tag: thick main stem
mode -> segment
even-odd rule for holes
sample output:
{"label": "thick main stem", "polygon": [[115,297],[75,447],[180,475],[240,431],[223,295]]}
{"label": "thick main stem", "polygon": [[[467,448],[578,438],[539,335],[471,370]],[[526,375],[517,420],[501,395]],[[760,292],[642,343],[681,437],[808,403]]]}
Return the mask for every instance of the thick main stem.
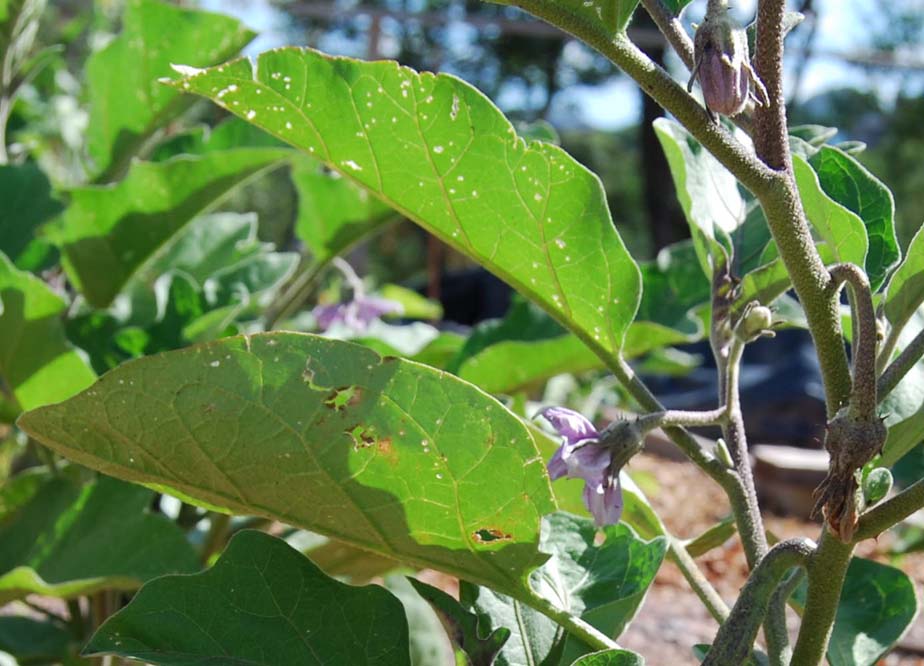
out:
{"label": "thick main stem", "polygon": [[807,567],[808,579],[807,599],[797,640],[793,652],[791,666],[817,666],[821,663],[829,641],[847,569],[853,549],[853,545],[845,544],[831,534],[827,529],[823,529],[822,539],[817,550],[810,559]]}

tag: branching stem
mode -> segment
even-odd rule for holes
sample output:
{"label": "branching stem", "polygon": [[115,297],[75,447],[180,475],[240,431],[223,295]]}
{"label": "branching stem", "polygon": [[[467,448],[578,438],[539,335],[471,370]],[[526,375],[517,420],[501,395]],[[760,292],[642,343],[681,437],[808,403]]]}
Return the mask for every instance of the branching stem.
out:
{"label": "branching stem", "polygon": [[744,663],[749,656],[759,629],[763,621],[772,597],[784,575],[793,567],[804,567],[814,549],[814,544],[806,539],[792,539],[775,544],[767,553],[750,575],[736,602],[728,619],[721,627],[702,666],[725,666]]}

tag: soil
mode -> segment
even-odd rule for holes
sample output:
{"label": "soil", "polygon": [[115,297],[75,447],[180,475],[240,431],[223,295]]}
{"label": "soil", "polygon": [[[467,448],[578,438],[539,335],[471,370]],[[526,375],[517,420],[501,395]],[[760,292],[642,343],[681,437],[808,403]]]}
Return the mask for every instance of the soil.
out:
{"label": "soil", "polygon": [[[637,617],[618,641],[622,646],[643,654],[650,666],[683,666],[700,664],[689,649],[696,643],[710,643],[714,637],[717,626],[674,565],[666,563],[661,568]],[[731,513],[728,501],[720,488],[694,465],[643,453],[634,458],[627,469],[649,496],[651,502],[669,529],[679,538],[692,538]],[[733,538],[720,548],[714,549],[697,560],[705,574],[731,607],[747,575],[746,559],[737,539]],[[888,554],[895,537],[887,533],[875,540],[868,540],[857,546],[858,555],[901,567],[913,578],[919,591],[924,583],[924,553],[908,554],[898,562]],[[924,666],[924,623],[920,616],[895,650],[879,662],[881,666]],[[767,530],[780,539],[801,536],[817,539],[821,528],[820,523],[767,513],[764,517]],[[794,628],[797,621],[794,613],[790,619]]]}

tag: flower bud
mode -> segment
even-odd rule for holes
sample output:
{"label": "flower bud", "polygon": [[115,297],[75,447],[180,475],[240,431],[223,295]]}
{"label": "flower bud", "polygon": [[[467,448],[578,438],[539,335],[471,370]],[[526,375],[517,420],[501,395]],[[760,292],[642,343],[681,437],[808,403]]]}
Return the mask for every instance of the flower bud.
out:
{"label": "flower bud", "polygon": [[746,31],[728,14],[726,2],[712,3],[703,22],[697,29],[694,40],[695,54],[695,65],[688,89],[692,87],[693,80],[698,77],[707,108],[713,112],[727,116],[735,116],[745,109],[753,84],[758,93],[758,102],[766,101],[766,92],[751,67]]}
{"label": "flower bud", "polygon": [[889,469],[880,467],[870,471],[863,483],[863,489],[866,501],[868,505],[872,505],[884,498],[890,491],[893,483],[893,479]]}
{"label": "flower bud", "polygon": [[736,327],[736,335],[745,342],[749,342],[763,335],[774,335],[770,329],[773,322],[772,312],[768,307],[760,305],[755,301],[747,306],[741,318]]}

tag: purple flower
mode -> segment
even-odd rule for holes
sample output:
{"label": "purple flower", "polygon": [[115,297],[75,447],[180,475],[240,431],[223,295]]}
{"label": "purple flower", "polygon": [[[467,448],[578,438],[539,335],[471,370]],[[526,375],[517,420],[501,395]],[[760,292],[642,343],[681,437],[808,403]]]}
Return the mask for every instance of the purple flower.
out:
{"label": "purple flower", "polygon": [[365,331],[371,322],[387,314],[400,314],[403,310],[401,304],[391,300],[375,297],[360,295],[351,301],[329,305],[320,305],[314,308],[313,312],[318,328],[322,331],[326,331],[335,325],[340,324],[356,331]]}
{"label": "purple flower", "polygon": [[548,407],[539,414],[550,423],[562,438],[562,444],[547,464],[548,472],[553,481],[563,477],[583,479],[585,483],[583,498],[585,505],[593,516],[597,527],[617,523],[621,516],[623,504],[618,472],[612,468],[612,455],[609,449],[599,446],[599,433],[588,419],[579,413],[563,407]]}

